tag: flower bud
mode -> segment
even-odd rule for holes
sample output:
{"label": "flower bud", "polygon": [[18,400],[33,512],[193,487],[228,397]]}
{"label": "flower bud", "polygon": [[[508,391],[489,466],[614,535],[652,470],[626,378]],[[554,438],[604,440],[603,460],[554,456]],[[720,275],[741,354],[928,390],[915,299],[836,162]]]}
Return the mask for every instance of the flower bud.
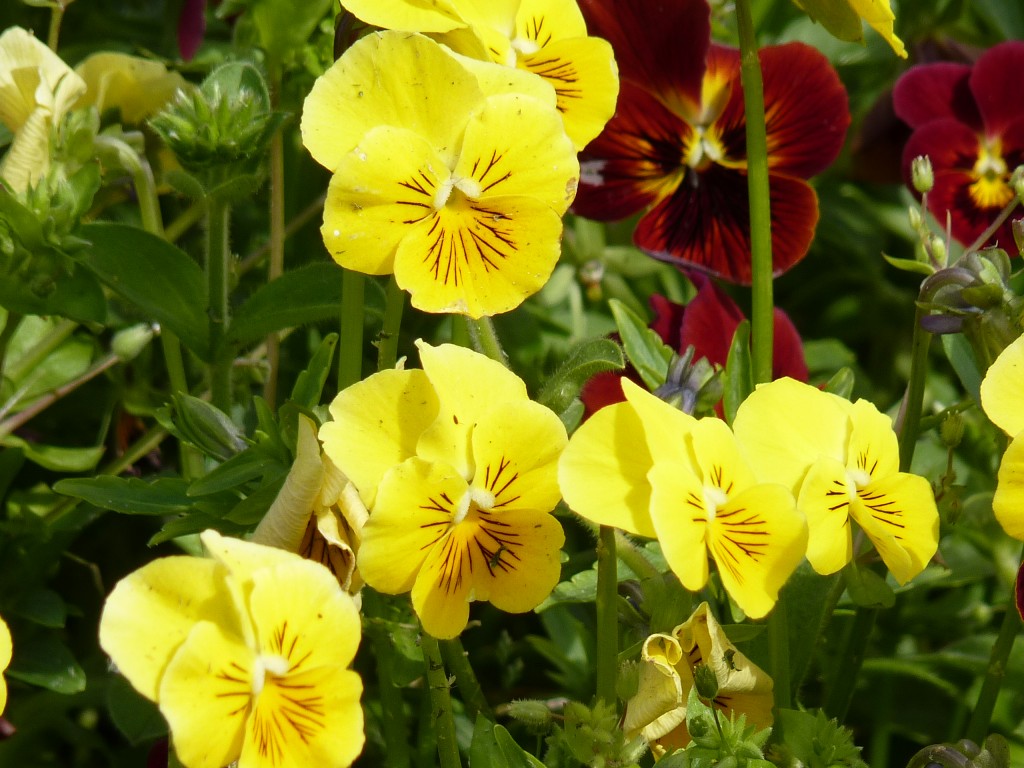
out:
{"label": "flower bud", "polygon": [[1016,246],[1020,255],[1024,256],[1024,219],[1015,219],[1011,222],[1011,226]]}
{"label": "flower bud", "polygon": [[912,183],[914,187],[919,193],[924,194],[932,190],[934,183],[934,174],[931,162],[929,156],[916,156],[912,161],[911,168]]}
{"label": "flower bud", "polygon": [[155,326],[148,324],[137,324],[116,333],[111,344],[112,351],[123,361],[129,361],[138,356],[154,337],[156,330]]}
{"label": "flower bud", "polygon": [[714,670],[709,666],[705,664],[699,664],[694,667],[693,673],[695,686],[699,695],[703,700],[708,701],[712,700],[718,695],[719,685],[717,677]]}
{"label": "flower bud", "polygon": [[921,214],[917,207],[911,205],[908,209],[908,216],[911,228],[915,233],[921,228],[923,221]]}
{"label": "flower bud", "polygon": [[944,445],[949,448],[956,448],[960,443],[964,434],[965,424],[963,415],[958,412],[951,412],[946,414],[941,423],[939,430],[941,439]]}
{"label": "flower bud", "polygon": [[545,702],[538,700],[513,700],[508,705],[508,714],[513,718],[529,726],[539,728],[548,726],[553,718],[553,714]]}
{"label": "flower bud", "polygon": [[929,250],[934,263],[940,265],[946,265],[947,250],[945,242],[940,236],[934,236],[930,239],[929,246]]}
{"label": "flower bud", "polygon": [[1024,166],[1017,166],[1012,173],[1010,179],[1010,184],[1013,189],[1018,200],[1024,201]]}

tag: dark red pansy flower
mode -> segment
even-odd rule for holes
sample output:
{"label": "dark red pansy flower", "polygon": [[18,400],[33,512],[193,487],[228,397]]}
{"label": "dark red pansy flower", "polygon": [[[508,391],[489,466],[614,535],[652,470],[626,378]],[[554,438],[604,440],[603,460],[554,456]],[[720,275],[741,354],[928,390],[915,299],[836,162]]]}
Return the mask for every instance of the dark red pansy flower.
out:
{"label": "dark red pansy flower", "polygon": [[[655,330],[665,343],[681,354],[692,344],[695,349],[695,359],[706,358],[713,364],[725,365],[736,328],[745,318],[739,307],[714,281],[701,274],[690,274],[698,290],[694,298],[686,306],[675,303],[660,295],[652,295],[649,302],[656,316],[649,326]],[[786,313],[776,307],[774,314],[773,378],[790,377],[806,382],[809,378],[800,335]],[[581,394],[587,418],[600,407],[625,400],[621,387],[621,378],[627,377],[643,386],[640,377],[631,366],[622,373],[610,372],[596,375],[587,382]]]}
{"label": "dark red pansy flower", "polygon": [[[580,0],[590,34],[608,38],[615,51],[621,82],[616,114],[601,133],[581,154],[581,181],[573,209],[577,214],[600,220],[614,220],[645,211],[634,233],[635,245],[656,258],[701,270],[735,283],[751,283],[746,143],[739,51],[710,41],[710,12],[706,0]],[[817,196],[805,179],[825,169],[840,152],[850,120],[845,91],[828,61],[813,48],[799,43],[765,47],[759,52],[763,75],[768,143],[774,272],[779,275],[804,257],[810,245],[818,217]]]}
{"label": "dark red pansy flower", "polygon": [[[944,227],[949,212],[952,237],[965,244],[971,244],[991,225],[999,213],[1015,196],[1009,182],[1013,169],[1024,162],[1024,106],[1017,77],[1024,71],[1024,42],[1012,41],[997,45],[983,54],[973,65],[945,63],[919,65],[911,68],[897,82],[893,95],[895,112],[914,130],[903,152],[904,175],[910,185],[910,163],[915,156],[929,155],[934,171],[934,186],[927,199],[929,210]],[[1014,242],[1008,221],[983,245],[996,244],[1010,249]]]}
{"label": "dark red pansy flower", "polygon": [[206,8],[206,0],[185,0],[179,18],[177,31],[178,45],[182,59],[189,61],[194,57],[204,39],[206,28],[205,12]]}

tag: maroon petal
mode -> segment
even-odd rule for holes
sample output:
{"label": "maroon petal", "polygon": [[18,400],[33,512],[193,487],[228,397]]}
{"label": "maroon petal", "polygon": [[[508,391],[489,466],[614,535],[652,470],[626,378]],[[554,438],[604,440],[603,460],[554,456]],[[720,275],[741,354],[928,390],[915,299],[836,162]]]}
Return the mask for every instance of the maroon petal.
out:
{"label": "maroon petal", "polygon": [[893,102],[896,113],[904,122],[915,128],[933,120],[944,119],[956,120],[978,130],[983,126],[969,83],[971,69],[968,65],[945,62],[914,66],[901,76],[895,85],[893,93]]}
{"label": "maroon petal", "polygon": [[206,0],[186,0],[179,16],[177,32],[179,50],[182,57],[185,61],[191,60],[198,50],[205,36],[206,26],[205,14]]}
{"label": "maroon petal", "polygon": [[634,81],[658,96],[671,108],[681,107],[680,114],[692,115],[701,103],[701,89],[710,37],[710,8],[705,0],[582,0],[579,4],[587,23],[589,34],[607,39],[613,46],[621,77]]}
{"label": "maroon petal", "polygon": [[642,387],[646,386],[639,375],[633,367],[628,365],[623,373],[611,372],[604,372],[596,374],[587,381],[580,394],[584,407],[584,419],[588,418],[599,409],[616,403],[625,401],[625,396],[622,390],[621,382],[623,378],[627,378]]}
{"label": "maroon petal", "polygon": [[903,154],[903,173],[907,184],[911,186],[911,163],[916,156],[925,155],[929,157],[934,170],[938,173],[946,170],[971,171],[978,160],[980,147],[978,134],[964,123],[950,118],[943,118],[931,122],[915,130],[906,144]]}
{"label": "maroon petal", "polygon": [[586,217],[601,220],[621,219],[643,209],[658,199],[670,193],[680,179],[682,145],[693,129],[640,87],[624,81],[621,85],[617,111],[602,133],[580,155],[581,179],[572,211]]}
{"label": "maroon petal", "polygon": [[690,345],[694,345],[696,358],[706,357],[710,363],[725,366],[730,346],[737,327],[744,318],[743,313],[733,300],[712,280],[704,276],[693,279],[699,287],[695,297],[686,305],[682,325],[679,346],[680,353]]}
{"label": "maroon petal", "polygon": [[[689,172],[672,194],[661,201],[641,219],[634,233],[635,244],[656,258],[700,270],[735,283],[749,284],[751,280],[749,218],[746,175],[744,171],[713,165],[704,172]],[[773,271],[778,276],[803,258],[812,241],[818,216],[817,198],[811,187],[801,180],[773,173],[770,180],[772,227]]]}
{"label": "maroon petal", "polygon": [[773,366],[772,375],[774,379],[789,377],[804,382],[808,382],[809,374],[804,353],[802,340],[796,328],[786,313],[778,308],[774,308]]}
{"label": "maroon petal", "polygon": [[1024,71],[1024,42],[1011,41],[997,45],[981,56],[975,64],[970,77],[970,87],[978,106],[986,133],[989,137],[1000,136],[1012,120],[1024,117],[1024,104],[1021,100],[1021,90],[1019,78]]}

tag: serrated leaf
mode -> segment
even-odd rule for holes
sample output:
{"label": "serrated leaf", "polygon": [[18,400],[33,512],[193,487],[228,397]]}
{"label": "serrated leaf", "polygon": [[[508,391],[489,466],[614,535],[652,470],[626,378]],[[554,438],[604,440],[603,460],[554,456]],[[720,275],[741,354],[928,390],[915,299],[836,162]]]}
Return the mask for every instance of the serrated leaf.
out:
{"label": "serrated leaf", "polygon": [[159,237],[133,226],[107,222],[98,222],[83,226],[78,233],[92,245],[75,256],[113,291],[138,307],[147,318],[155,321],[175,334],[183,344],[205,361],[209,361],[208,319],[206,312],[206,280],[200,267],[186,253]]}
{"label": "serrated leaf", "polygon": [[10,677],[63,694],[75,694],[86,689],[86,675],[70,651],[55,634],[48,632],[41,632],[26,642],[21,642],[15,647],[12,662],[5,674]]}
{"label": "serrated leaf", "polygon": [[543,386],[537,398],[540,403],[549,407],[557,413],[564,412],[578,396],[586,382],[597,373],[624,369],[625,361],[622,348],[611,339],[599,338],[581,342],[572,348],[564,361]]}
{"label": "serrated leaf", "polygon": [[338,315],[341,299],[341,268],[333,264],[320,263],[287,272],[279,278],[262,287],[250,296],[234,314],[228,336],[229,340],[244,345],[261,339],[270,333],[285,329],[334,318]]}
{"label": "serrated leaf", "polygon": [[725,384],[723,396],[723,410],[727,423],[732,424],[739,406],[754,389],[753,376],[750,348],[750,322],[744,319],[737,327],[730,345],[725,372]]}
{"label": "serrated leaf", "polygon": [[661,339],[656,332],[649,328],[641,318],[620,301],[612,299],[609,303],[626,355],[649,389],[653,390],[665,383],[670,362],[674,353]]}
{"label": "serrated leaf", "polygon": [[52,488],[58,493],[78,498],[100,508],[131,515],[158,515],[173,514],[190,508],[195,502],[187,494],[187,483],[180,478],[163,478],[150,482],[135,478],[126,478],[110,476],[101,476],[94,478],[71,478],[58,481]]}

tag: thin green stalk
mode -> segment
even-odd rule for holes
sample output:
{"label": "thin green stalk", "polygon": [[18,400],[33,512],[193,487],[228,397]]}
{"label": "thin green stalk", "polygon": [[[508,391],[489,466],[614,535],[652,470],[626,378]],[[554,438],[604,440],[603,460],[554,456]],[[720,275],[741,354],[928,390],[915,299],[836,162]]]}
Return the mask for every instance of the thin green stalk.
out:
{"label": "thin green stalk", "polygon": [[421,637],[421,644],[424,658],[431,708],[431,726],[436,735],[440,768],[461,768],[461,760],[456,737],[449,683],[437,639],[424,632]]}
{"label": "thin green stalk", "polygon": [[772,372],[773,334],[773,270],[768,159],[762,76],[750,0],[737,0],[736,9],[741,56],[741,79],[743,88],[746,125],[748,193],[750,212],[750,228],[752,271],[752,364],[755,384],[770,381]]}
{"label": "thin green stalk", "polygon": [[900,470],[907,473],[910,469],[916,446],[922,413],[925,382],[927,373],[929,349],[932,335],[922,327],[921,320],[928,312],[918,306],[915,313],[912,341],[911,364],[910,376],[904,398],[897,430],[899,442]]}
{"label": "thin green stalk", "polygon": [[47,39],[47,45],[53,52],[57,52],[61,27],[65,11],[64,4],[58,4],[51,8],[51,14]]}
{"label": "thin green stalk", "polygon": [[8,377],[15,381],[19,381],[38,366],[57,348],[74,333],[80,325],[72,320],[62,319],[54,327],[42,340],[11,364],[8,370]]}
{"label": "thin green stalk", "polygon": [[397,362],[397,353],[401,323],[404,306],[405,292],[400,288],[392,274],[386,288],[384,313],[382,326],[378,342],[378,371],[394,368]]}
{"label": "thin green stalk", "polygon": [[230,321],[229,296],[230,255],[229,240],[230,205],[215,195],[208,198],[207,225],[206,273],[208,285],[209,315],[209,329],[211,356],[209,374],[212,405],[227,413],[231,405],[231,375],[232,355],[226,337]]}
{"label": "thin green stalk", "polygon": [[845,637],[841,651],[836,657],[840,662],[840,671],[833,682],[824,707],[825,714],[843,723],[851,701],[866,651],[867,644],[876,620],[878,609],[873,608],[857,607],[853,623]]}
{"label": "thin green stalk", "polygon": [[790,666],[790,657],[788,623],[788,611],[786,603],[781,593],[779,598],[768,619],[768,636],[771,665],[771,674],[774,684],[774,703],[776,709],[788,709],[792,707],[792,684]]}
{"label": "thin green stalk", "polygon": [[454,675],[460,693],[460,697],[465,705],[470,720],[474,721],[479,714],[492,721],[496,719],[484,693],[459,637],[450,640],[440,641],[440,648],[444,662]]}
{"label": "thin green stalk", "polygon": [[179,239],[190,229],[202,220],[205,210],[205,205],[201,202],[194,203],[166,226],[164,237],[169,242],[174,243]]}
{"label": "thin green stalk", "polygon": [[1000,630],[991,652],[989,662],[976,705],[971,715],[966,734],[967,738],[981,745],[988,734],[991,719],[999,692],[1007,672],[1007,663],[1015,640],[1021,629],[1021,620],[1016,608],[1013,585],[1011,585],[1009,599]]}
{"label": "thin green stalk", "polygon": [[362,353],[364,318],[364,301],[365,275],[356,271],[345,269],[343,274],[338,372],[338,390],[344,389],[362,379]]}
{"label": "thin green stalk", "polygon": [[[269,151],[269,240],[270,256],[267,273],[267,282],[269,283],[281,276],[284,270],[285,220],[285,177],[283,135],[280,129],[272,135]],[[277,389],[280,360],[280,336],[276,333],[270,333],[266,341],[266,354],[268,369],[263,395],[265,400],[273,409],[277,399]],[[279,67],[271,67],[272,76],[270,86],[272,97],[272,104],[276,108],[281,85]]]}
{"label": "thin green stalk", "polygon": [[25,316],[13,311],[8,311],[6,317],[3,329],[0,332],[0,381],[2,383],[7,351],[14,335]]}
{"label": "thin green stalk", "polygon": [[597,545],[598,575],[596,604],[597,620],[596,657],[596,698],[612,705],[616,702],[616,686],[618,666],[617,563],[615,529],[608,526],[601,526]]}
{"label": "thin green stalk", "polygon": [[490,358],[499,362],[508,367],[508,359],[502,347],[492,320],[489,316],[484,316],[478,319],[467,319],[467,326],[474,349]]}

